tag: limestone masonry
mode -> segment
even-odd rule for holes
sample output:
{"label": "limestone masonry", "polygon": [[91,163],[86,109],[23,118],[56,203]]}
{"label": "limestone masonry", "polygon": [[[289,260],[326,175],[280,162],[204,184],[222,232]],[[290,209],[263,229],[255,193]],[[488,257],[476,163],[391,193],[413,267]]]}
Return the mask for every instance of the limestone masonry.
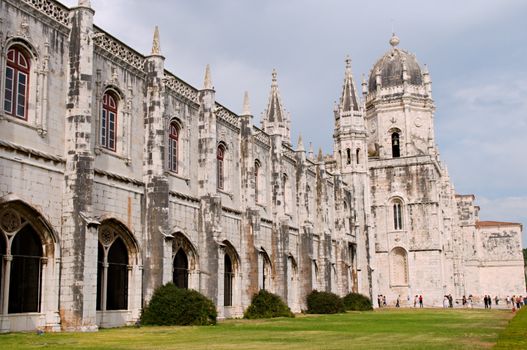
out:
{"label": "limestone masonry", "polygon": [[353,78],[350,58],[345,63],[342,93],[334,111],[334,148],[331,157],[305,149],[302,138],[293,146],[290,136],[291,123],[280,96],[277,73],[273,70],[269,100],[260,128],[254,125],[246,93],[241,116],[216,101],[210,68],[206,67],[203,88],[194,88],[164,69],[159,32],[156,28],[151,53],[143,56],[93,24],[94,11],[88,0],[79,0],[78,7],[70,8],[52,0],[0,0],[0,98],[3,104],[0,113],[0,330],[92,330],[135,323],[156,287],[169,282],[199,291],[215,301],[220,317],[240,317],[254,293],[263,288],[281,296],[296,313],[305,308],[305,296],[315,289],[344,295],[352,291],[374,297],[383,293],[391,303],[399,296],[405,305],[419,293],[427,306],[441,306],[444,294],[505,297],[526,294],[520,224],[480,221],[474,196],[456,194],[444,164],[440,161],[434,135],[434,107],[430,74],[411,53],[399,48],[399,38],[392,36],[387,53],[376,62],[359,95]]}

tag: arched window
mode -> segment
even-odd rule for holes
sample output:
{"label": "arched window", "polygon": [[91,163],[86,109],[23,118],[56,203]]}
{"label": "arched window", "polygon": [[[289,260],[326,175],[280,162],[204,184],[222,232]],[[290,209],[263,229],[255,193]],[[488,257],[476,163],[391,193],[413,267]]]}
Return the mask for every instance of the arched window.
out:
{"label": "arched window", "polygon": [[401,247],[394,247],[390,253],[390,258],[391,286],[404,286],[408,285],[408,266],[407,253],[405,249]]}
{"label": "arched window", "polygon": [[178,173],[178,166],[179,144],[179,127],[174,121],[170,125],[168,150],[169,170]]}
{"label": "arched window", "polygon": [[358,147],[356,150],[356,164],[360,164],[360,150]]}
{"label": "arched window", "polygon": [[188,282],[189,268],[188,259],[186,254],[183,249],[179,249],[174,259],[173,264],[173,281],[177,288],[181,288],[188,289]]}
{"label": "arched window", "polygon": [[260,163],[257,159],[254,164],[254,176],[255,196],[255,202],[257,203],[261,202],[259,200],[259,180],[260,182],[259,175],[260,167],[261,167]]}
{"label": "arched window", "polygon": [[43,255],[41,239],[37,233],[30,224],[27,224],[14,236],[11,247],[11,255],[12,255],[9,291],[9,302],[8,313],[14,313],[39,312],[40,307],[41,285],[41,259]]}
{"label": "arched window", "polygon": [[298,282],[298,270],[297,265],[295,260],[292,256],[288,256],[287,261],[287,300],[288,304],[291,308],[297,302]]}
{"label": "arched window", "polygon": [[103,224],[99,229],[98,261],[97,282],[97,310],[124,310],[128,309],[128,291],[130,260],[129,255],[129,250],[121,233],[110,224]]}
{"label": "arched window", "polygon": [[347,165],[351,164],[351,152],[350,148],[347,148],[346,151],[346,164],[349,164]]}
{"label": "arched window", "polygon": [[392,150],[392,157],[395,158],[400,157],[400,138],[399,133],[395,132],[391,134]]}
{"label": "arched window", "polygon": [[399,200],[394,200],[393,203],[393,212],[394,226],[394,230],[402,230],[403,228],[402,206],[402,202]]}
{"label": "arched window", "polygon": [[27,110],[29,90],[29,82],[30,62],[29,55],[22,49],[17,46],[14,46],[9,49],[7,53],[7,61],[5,73],[4,98],[4,111],[8,114],[23,119],[27,120]]}
{"label": "arched window", "polygon": [[116,150],[116,141],[117,119],[117,114],[118,110],[117,99],[116,95],[109,91],[104,93],[103,97],[103,101],[101,114],[100,133],[100,143],[103,148],[114,151]]}
{"label": "arched window", "polygon": [[271,286],[271,262],[269,257],[265,251],[261,251],[259,254],[259,262],[260,268],[259,275],[260,273],[259,279],[260,277],[259,285],[260,289],[269,290]]}
{"label": "arched window", "polygon": [[229,254],[225,254],[224,259],[224,306],[232,306],[233,282],[234,276],[232,260]]}
{"label": "arched window", "polygon": [[217,187],[220,189],[224,189],[224,166],[225,148],[223,145],[219,145],[217,149]]}

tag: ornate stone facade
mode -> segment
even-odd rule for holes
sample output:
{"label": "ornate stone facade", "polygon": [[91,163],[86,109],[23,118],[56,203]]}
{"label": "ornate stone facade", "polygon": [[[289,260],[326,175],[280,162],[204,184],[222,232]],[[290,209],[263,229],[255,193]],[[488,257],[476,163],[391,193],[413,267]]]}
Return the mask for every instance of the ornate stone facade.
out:
{"label": "ornate stone facade", "polygon": [[442,294],[525,294],[521,256],[521,225],[479,221],[473,196],[456,196],[435,146],[430,78],[411,54],[397,48],[398,40],[392,39],[392,49],[376,64],[369,83],[363,82],[363,96],[358,96],[351,70],[351,61],[347,59],[341,99],[335,110],[334,155],[325,156],[305,150],[301,138],[293,149],[290,134],[291,123],[280,98],[277,73],[273,71],[269,101],[260,129],[253,125],[247,94],[241,116],[216,101],[211,72],[207,66],[203,89],[194,88],[164,69],[163,45],[156,28],[151,55],[142,55],[94,25],[90,1],[79,1],[79,6],[70,9],[52,0],[0,0],[0,67],[3,75],[0,85],[0,254],[1,260],[0,327],[2,331],[42,328],[50,330],[89,330],[134,323],[156,287],[168,282],[201,291],[216,303],[220,317],[240,317],[254,293],[263,287],[281,296],[295,312],[305,308],[305,296],[314,289],[331,291],[341,295],[353,291],[372,296],[380,293],[390,297],[423,294],[428,305],[440,305]]}

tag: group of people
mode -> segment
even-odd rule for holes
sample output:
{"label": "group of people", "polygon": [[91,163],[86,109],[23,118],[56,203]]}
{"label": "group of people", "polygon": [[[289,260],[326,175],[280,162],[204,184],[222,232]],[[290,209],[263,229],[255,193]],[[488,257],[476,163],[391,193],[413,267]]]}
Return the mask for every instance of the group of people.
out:
{"label": "group of people", "polygon": [[443,307],[446,308],[453,308],[453,298],[451,294],[447,294],[449,295],[444,295],[443,303]]}
{"label": "group of people", "polygon": [[523,298],[520,294],[520,296],[517,296],[513,295],[511,299],[508,295],[506,299],[507,303],[507,306],[510,307],[512,303],[512,308],[515,309],[515,308],[518,309],[525,305],[527,302],[527,297]]}
{"label": "group of people", "polygon": [[[486,309],[488,308],[489,310],[492,306],[492,297],[489,295],[485,295],[484,298],[484,304]],[[494,301],[495,299],[495,305],[497,306],[499,304],[499,300],[498,296],[495,296]]]}
{"label": "group of people", "polygon": [[387,296],[382,295],[378,295],[377,298],[378,307],[381,308],[381,307],[385,307],[387,306],[386,297]]}

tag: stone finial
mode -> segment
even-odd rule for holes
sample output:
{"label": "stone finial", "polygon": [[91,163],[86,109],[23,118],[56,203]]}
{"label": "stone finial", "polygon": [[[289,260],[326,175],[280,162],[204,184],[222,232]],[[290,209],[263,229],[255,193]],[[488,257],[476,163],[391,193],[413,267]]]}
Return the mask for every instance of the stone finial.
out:
{"label": "stone finial", "polygon": [[78,7],[82,7],[91,8],[91,1],[89,0],[79,0],[78,3]]}
{"label": "stone finial", "polygon": [[313,145],[310,141],[309,146],[309,151],[308,155],[310,160],[313,160],[314,158],[314,154]]}
{"label": "stone finial", "polygon": [[250,108],[249,100],[249,96],[248,91],[245,91],[244,96],[243,104],[243,108],[242,115],[251,115]]}
{"label": "stone finial", "polygon": [[398,36],[397,37],[395,33],[392,33],[392,37],[391,37],[389,42],[392,47],[395,48],[400,42],[400,40]]}
{"label": "stone finial", "polygon": [[321,162],[323,159],[323,154],[322,149],[323,148],[319,147],[317,159],[317,161]]}
{"label": "stone finial", "polygon": [[351,57],[348,55],[346,55],[345,61],[346,65],[346,69],[351,69]]}
{"label": "stone finial", "polygon": [[160,55],[161,52],[160,45],[159,31],[158,26],[155,26],[154,34],[153,39],[152,46],[151,55]]}
{"label": "stone finial", "polygon": [[204,81],[204,86],[203,84],[204,89],[209,89],[209,90],[213,89],[212,83],[211,79],[210,66],[209,64],[206,65]]}
{"label": "stone finial", "polygon": [[303,151],[301,152],[305,151],[305,149],[303,143],[302,136],[303,135],[299,134],[299,138],[298,139],[296,151]]}
{"label": "stone finial", "polygon": [[273,68],[272,75],[272,86],[277,86],[277,73],[276,69]]}
{"label": "stone finial", "polygon": [[368,86],[366,78],[364,74],[362,74],[362,83],[361,81],[362,91],[363,95],[367,95],[368,93]]}

